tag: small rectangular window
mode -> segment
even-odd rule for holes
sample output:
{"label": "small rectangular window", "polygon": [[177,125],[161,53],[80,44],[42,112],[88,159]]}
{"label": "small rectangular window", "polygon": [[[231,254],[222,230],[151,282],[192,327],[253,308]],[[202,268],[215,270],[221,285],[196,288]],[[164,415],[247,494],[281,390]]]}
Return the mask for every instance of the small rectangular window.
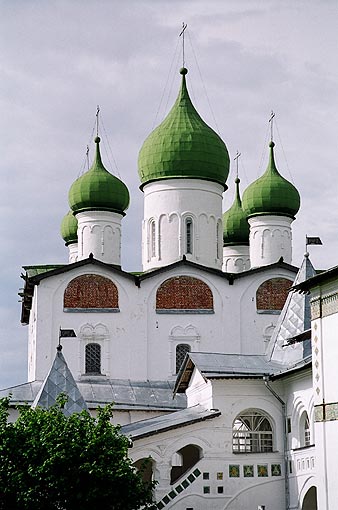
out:
{"label": "small rectangular window", "polygon": [[205,494],[209,494],[210,492],[210,486],[204,486],[203,489],[203,493]]}
{"label": "small rectangular window", "polygon": [[205,480],[209,480],[209,472],[204,472],[203,475],[203,479]]}
{"label": "small rectangular window", "polygon": [[217,493],[219,494],[223,494],[224,492],[224,487],[222,486],[218,486],[217,489]]}
{"label": "small rectangular window", "polygon": [[287,432],[290,433],[291,433],[291,420],[288,416],[287,421]]}

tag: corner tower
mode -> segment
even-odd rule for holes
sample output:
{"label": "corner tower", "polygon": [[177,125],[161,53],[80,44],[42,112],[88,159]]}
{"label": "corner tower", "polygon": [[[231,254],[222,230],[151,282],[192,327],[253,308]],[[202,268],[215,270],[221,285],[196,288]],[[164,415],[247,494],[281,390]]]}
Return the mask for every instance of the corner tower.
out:
{"label": "corner tower", "polygon": [[251,267],[258,267],[275,263],[282,257],[285,262],[291,264],[292,260],[292,234],[291,225],[300,207],[300,197],[297,189],[278,172],[274,157],[274,143],[272,140],[269,145],[270,149],[270,159],[265,173],[244,191],[242,205],[250,226],[250,255]]}
{"label": "corner tower", "polygon": [[97,259],[110,264],[121,266],[121,221],[129,204],[129,191],[122,181],[108,172],[103,165],[99,149],[100,137],[95,137],[96,153],[92,167],[72,184],[69,193],[69,205],[78,223],[77,233],[78,243],[78,260],[88,258],[91,253]]}
{"label": "corner tower", "polygon": [[229,157],[227,149],[223,141],[202,119],[191,102],[186,85],[187,68],[181,68],[182,81],[181,86],[176,102],[166,118],[146,139],[140,151],[138,163],[141,182],[141,189],[144,193],[144,215],[142,233],[142,258],[144,270],[168,265],[180,259],[185,255],[188,259],[207,266],[221,269],[222,261],[222,194],[226,187],[225,183],[229,172]]}

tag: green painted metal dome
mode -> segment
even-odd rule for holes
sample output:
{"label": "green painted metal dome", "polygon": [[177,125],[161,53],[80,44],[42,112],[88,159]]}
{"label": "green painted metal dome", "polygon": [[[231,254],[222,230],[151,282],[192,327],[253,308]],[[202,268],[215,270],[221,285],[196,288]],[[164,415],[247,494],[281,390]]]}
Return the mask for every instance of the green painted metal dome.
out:
{"label": "green painted metal dome", "polygon": [[100,138],[96,137],[95,141],[96,145],[96,154],[95,159],[91,168],[74,182],[71,187],[69,193],[69,201],[70,207],[75,214],[81,212],[91,210],[102,210],[116,212],[124,215],[124,211],[129,207],[129,191],[122,181],[108,172],[103,165],[101,158],[99,146]]}
{"label": "green painted metal dome", "polygon": [[223,214],[223,246],[240,245],[249,245],[249,225],[247,221],[247,218],[243,210],[240,196],[239,187],[240,179],[237,177],[235,181],[236,185],[236,192],[234,201],[230,209]]}
{"label": "green painted metal dome", "polygon": [[262,215],[282,215],[294,218],[300,207],[300,196],[297,190],[292,184],[279,174],[274,159],[274,142],[271,141],[269,145],[270,149],[270,157],[267,169],[263,175],[249,186],[245,191],[243,195],[242,204],[243,209],[248,218],[253,216]]}
{"label": "green painted metal dome", "polygon": [[62,221],[60,230],[61,234],[61,236],[65,242],[66,246],[70,244],[78,242],[77,231],[78,226],[78,222],[74,215],[72,211],[69,211],[64,217]]}
{"label": "green painted metal dome", "polygon": [[141,181],[141,189],[146,183],[162,179],[175,178],[196,178],[218,182],[226,188],[225,184],[229,171],[229,157],[227,149],[223,141],[202,119],[194,107],[189,96],[186,84],[185,76],[188,72],[186,68],[182,68],[180,72],[182,76],[181,88],[176,101],[166,118],[146,139],[140,151],[138,160],[139,174]]}

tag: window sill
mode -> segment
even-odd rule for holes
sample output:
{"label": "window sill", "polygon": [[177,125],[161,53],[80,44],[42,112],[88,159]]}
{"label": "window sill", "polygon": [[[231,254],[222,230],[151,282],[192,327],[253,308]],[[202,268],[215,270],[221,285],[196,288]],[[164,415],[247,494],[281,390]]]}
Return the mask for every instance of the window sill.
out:
{"label": "window sill", "polygon": [[210,309],[156,309],[156,313],[159,314],[214,314],[214,310]]}
{"label": "window sill", "polygon": [[120,312],[120,308],[65,308],[62,310],[66,313],[116,313]]}

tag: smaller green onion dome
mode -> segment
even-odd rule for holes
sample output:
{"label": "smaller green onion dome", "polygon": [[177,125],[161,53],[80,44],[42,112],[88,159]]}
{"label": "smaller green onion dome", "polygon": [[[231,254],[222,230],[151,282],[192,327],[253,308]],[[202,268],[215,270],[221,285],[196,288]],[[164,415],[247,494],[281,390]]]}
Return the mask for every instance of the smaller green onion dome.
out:
{"label": "smaller green onion dome", "polygon": [[240,245],[249,245],[249,225],[247,221],[247,218],[243,210],[240,196],[239,187],[240,179],[237,177],[235,181],[236,185],[236,192],[234,201],[230,209],[223,214],[223,246]]}
{"label": "smaller green onion dome", "polygon": [[250,185],[245,191],[243,195],[242,204],[243,209],[248,218],[259,215],[280,215],[294,218],[300,207],[300,196],[293,184],[280,175],[276,167],[274,156],[274,142],[271,141],[269,145],[270,149],[270,159],[266,170],[264,174]]}
{"label": "smaller green onion dome", "polygon": [[140,151],[138,160],[139,174],[141,181],[141,189],[146,183],[162,179],[175,178],[195,178],[218,182],[226,189],[225,183],[229,172],[229,157],[227,149],[223,141],[202,119],[191,102],[186,85],[187,68],[182,68],[180,72],[182,76],[181,88],[176,101],[166,118],[146,139]]}
{"label": "smaller green onion dome", "polygon": [[108,172],[103,165],[101,158],[99,146],[100,138],[96,136],[95,140],[96,146],[96,155],[92,167],[72,184],[69,193],[69,201],[70,207],[75,214],[83,211],[94,210],[110,211],[119,213],[124,215],[124,211],[129,207],[129,191],[122,181]]}
{"label": "smaller green onion dome", "polygon": [[65,242],[66,246],[73,243],[77,243],[78,242],[77,231],[78,226],[78,222],[74,215],[72,211],[69,211],[64,217],[62,221],[60,230],[61,234],[61,236]]}

